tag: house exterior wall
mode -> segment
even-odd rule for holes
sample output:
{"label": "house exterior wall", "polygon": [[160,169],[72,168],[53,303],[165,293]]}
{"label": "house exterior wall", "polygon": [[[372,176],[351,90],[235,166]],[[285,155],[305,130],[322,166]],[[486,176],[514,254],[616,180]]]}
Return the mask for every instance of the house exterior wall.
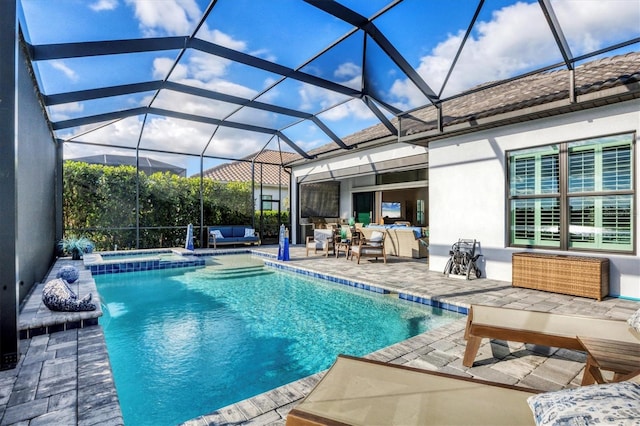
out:
{"label": "house exterior wall", "polygon": [[[511,150],[625,132],[640,131],[640,101],[635,100],[609,106],[508,126],[431,143],[429,155],[430,252],[429,263],[431,270],[440,271],[444,269],[451,244],[461,238],[471,238],[479,240],[482,254],[481,267],[484,276],[493,279],[511,281],[511,255],[524,249],[508,247],[506,192],[506,180],[507,172],[506,151]],[[610,295],[640,298],[640,259],[639,255],[617,255],[601,252],[579,253],[610,258]],[[638,168],[639,162],[636,145],[635,156],[636,201],[635,210],[636,237],[635,246],[639,248],[638,209],[637,195],[640,188]],[[537,252],[567,254],[567,251],[533,250]]]}
{"label": "house exterior wall", "polygon": [[[524,249],[508,247],[506,192],[507,164],[505,151],[625,132],[640,132],[640,101],[634,100],[587,110],[551,117],[431,142],[429,146],[429,221],[430,235],[429,268],[434,271],[443,271],[451,245],[460,238],[472,238],[479,241],[481,254],[480,265],[485,277],[498,280],[511,281],[511,254]],[[397,143],[293,167],[293,182],[313,181],[314,177],[336,175],[341,183],[340,218],[350,218],[351,194],[361,186],[373,185],[373,172],[350,176],[341,175],[339,171],[376,162],[404,158],[427,152],[426,148]],[[578,254],[610,258],[610,295],[640,299],[640,254],[623,255],[600,252],[582,252]],[[640,157],[636,144],[634,161],[636,198],[635,211],[635,248],[640,251],[640,236],[638,199],[640,190]],[[292,220],[297,218],[297,188],[292,189]],[[537,252],[567,254],[567,251],[533,250]]]}
{"label": "house exterior wall", "polygon": [[[269,196],[270,194],[272,200],[280,200],[280,206],[282,212],[287,211],[288,206],[289,190],[288,186],[282,186],[282,188],[275,186],[267,185],[263,185],[262,192],[259,185],[256,185],[254,192],[254,198],[256,211],[260,209],[261,196]],[[274,205],[272,209],[277,210],[277,205]]]}

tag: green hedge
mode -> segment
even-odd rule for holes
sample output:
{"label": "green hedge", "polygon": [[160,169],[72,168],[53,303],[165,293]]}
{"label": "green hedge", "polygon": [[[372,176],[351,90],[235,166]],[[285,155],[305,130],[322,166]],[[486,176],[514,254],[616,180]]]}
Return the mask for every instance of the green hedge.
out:
{"label": "green hedge", "polygon": [[[140,248],[173,247],[184,245],[187,224],[193,223],[194,233],[198,237],[200,222],[200,177],[186,178],[167,173],[155,173],[149,176],[142,172],[139,173],[139,188],[140,210],[136,218],[136,169],[132,166],[106,166],[66,160],[64,167],[63,217],[65,233],[81,234],[90,238],[95,244],[97,250],[111,250],[117,245],[119,249],[136,248],[136,225],[139,218]],[[203,192],[204,226],[250,224],[255,217],[255,226],[266,236],[277,235],[278,221],[277,212],[263,212],[261,228],[260,212],[253,213],[251,182],[234,182],[225,184],[207,179],[203,179]],[[285,212],[282,216],[282,222],[289,223],[288,216]]]}

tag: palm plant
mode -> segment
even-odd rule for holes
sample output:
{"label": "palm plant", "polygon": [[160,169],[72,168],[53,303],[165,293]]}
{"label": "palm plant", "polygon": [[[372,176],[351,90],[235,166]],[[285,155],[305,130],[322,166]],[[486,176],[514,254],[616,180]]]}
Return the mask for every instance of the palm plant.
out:
{"label": "palm plant", "polygon": [[77,260],[81,259],[83,253],[87,253],[93,250],[93,243],[88,238],[84,237],[79,237],[72,235],[70,235],[63,238],[58,244],[58,246],[63,252],[71,255],[73,260]]}

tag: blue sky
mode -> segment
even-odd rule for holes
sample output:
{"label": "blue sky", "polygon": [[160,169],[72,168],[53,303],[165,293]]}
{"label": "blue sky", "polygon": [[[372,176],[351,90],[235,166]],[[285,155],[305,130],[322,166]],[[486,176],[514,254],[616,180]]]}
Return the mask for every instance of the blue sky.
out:
{"label": "blue sky", "polygon": [[[321,57],[309,62],[317,53],[352,30],[349,25],[299,0],[219,0],[196,37],[296,69],[356,89],[364,83],[386,102],[403,111],[426,104],[425,98],[375,43],[367,40],[367,61],[363,63],[363,32],[358,31]],[[179,51],[157,52],[37,62],[37,75],[45,94],[50,94],[162,79],[216,91],[315,114],[341,138],[378,122],[363,102],[323,89],[288,79],[277,85],[281,76],[190,50],[169,75],[169,71]],[[208,0],[21,0],[29,43],[41,44],[190,35],[208,5]],[[443,95],[455,94],[480,83],[506,78],[562,60],[537,2],[487,0]],[[444,78],[478,2],[465,0],[449,1],[405,0],[373,22],[436,93],[441,91]],[[81,134],[77,139],[99,145],[137,146],[150,149],[167,149],[186,154],[240,158],[264,148],[278,149],[278,140],[267,135],[221,128],[162,117],[148,117],[144,133],[139,137],[143,116],[124,119],[97,129],[97,124],[57,132],[63,140]],[[574,56],[640,36],[640,0],[561,0],[552,2]],[[307,151],[331,141],[314,123],[259,110],[241,110],[228,118],[233,121],[249,122],[280,130]],[[50,118],[56,121],[149,104],[153,92],[49,107]],[[152,106],[177,108],[184,112],[224,119],[236,109],[231,105],[163,90]],[[344,5],[369,18],[390,3],[386,0],[341,0]],[[70,158],[113,151],[113,149],[65,143],[65,158]],[[160,160],[188,166],[190,172],[197,172],[200,159],[152,154]],[[215,160],[206,160],[205,168],[219,163]],[[638,50],[637,44],[626,50]],[[130,155],[126,150],[115,150]]]}

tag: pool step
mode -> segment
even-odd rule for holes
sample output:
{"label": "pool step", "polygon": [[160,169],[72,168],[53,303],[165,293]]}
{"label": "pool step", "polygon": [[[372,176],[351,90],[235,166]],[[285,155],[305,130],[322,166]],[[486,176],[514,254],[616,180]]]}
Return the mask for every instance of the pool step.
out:
{"label": "pool step", "polygon": [[210,278],[217,279],[228,279],[226,280],[236,279],[249,278],[261,276],[270,275],[274,273],[273,271],[257,271],[244,273],[239,272],[232,274],[224,274],[214,275]]}
{"label": "pool step", "polygon": [[195,272],[202,276],[215,279],[236,279],[267,275],[273,274],[273,271],[265,269],[263,265],[258,265],[256,266],[225,268],[207,268],[199,270]]}

